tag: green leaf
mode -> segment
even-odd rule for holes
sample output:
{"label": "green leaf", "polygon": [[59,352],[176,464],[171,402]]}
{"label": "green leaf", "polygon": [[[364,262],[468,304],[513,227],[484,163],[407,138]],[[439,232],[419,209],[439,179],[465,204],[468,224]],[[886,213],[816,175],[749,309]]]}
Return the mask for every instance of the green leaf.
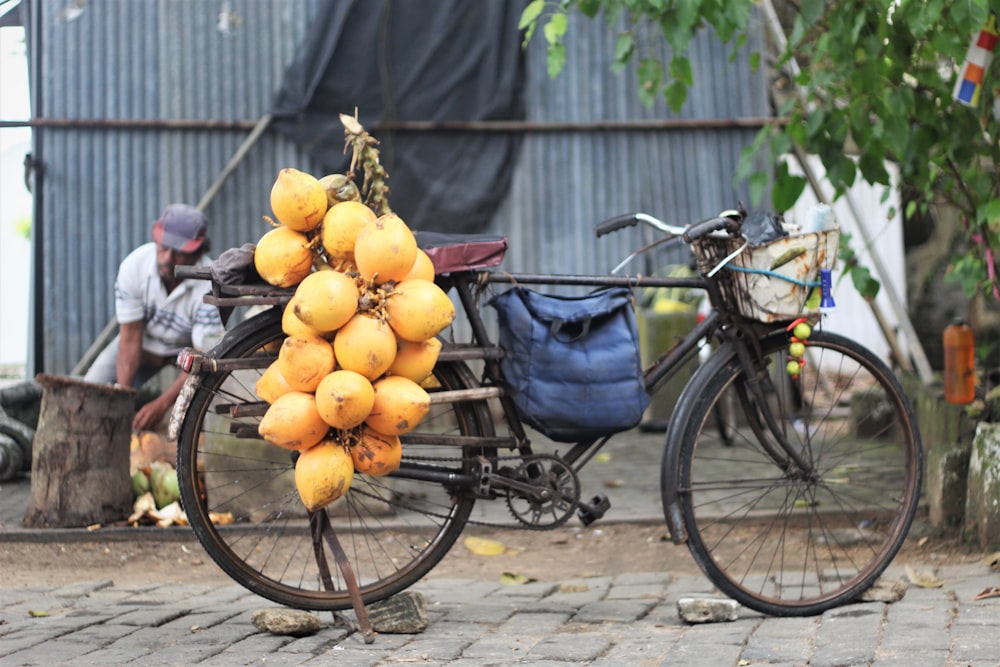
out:
{"label": "green leaf", "polygon": [[793,144],[791,136],[787,134],[781,134],[779,133],[772,137],[770,144],[770,152],[772,159],[776,160],[790,152],[792,149]]}
{"label": "green leaf", "polygon": [[694,84],[693,74],[690,60],[686,57],[675,56],[671,59],[669,69],[671,78],[675,80],[684,83],[687,87]]}
{"label": "green leaf", "polygon": [[651,58],[645,58],[640,61],[637,72],[640,89],[639,93],[641,102],[648,108],[652,106],[655,100],[658,95],[663,82],[663,72],[661,63],[657,59]]}
{"label": "green leaf", "polygon": [[875,184],[889,185],[889,176],[888,172],[885,168],[885,162],[884,155],[879,151],[867,151],[862,154],[859,160],[858,165],[863,177],[868,183]]}
{"label": "green leaf", "polygon": [[799,12],[804,23],[811,26],[822,18],[825,10],[825,0],[803,0]]}
{"label": "green leaf", "polygon": [[749,187],[752,203],[755,207],[760,205],[763,200],[766,191],[770,184],[770,179],[767,173],[763,171],[757,171],[750,176],[749,181]]}
{"label": "green leaf", "polygon": [[552,15],[545,25],[543,30],[546,40],[550,45],[560,43],[567,30],[568,24],[568,20],[566,14],[562,13],[557,13]]}
{"label": "green leaf", "polygon": [[777,171],[772,192],[772,202],[776,211],[785,211],[791,209],[804,190],[807,183],[806,179],[801,176],[790,174],[786,163],[781,163]]}
{"label": "green leaf", "polygon": [[547,49],[547,69],[549,77],[553,78],[557,77],[565,65],[566,59],[565,44],[558,44],[550,44]]}
{"label": "green leaf", "polygon": [[522,30],[535,23],[543,11],[545,4],[545,0],[532,0],[523,10],[519,20],[518,29]]}
{"label": "green leaf", "polygon": [[979,207],[978,206],[976,213],[976,218],[977,222],[985,222],[994,221],[1000,218],[1000,199],[992,199]]}
{"label": "green leaf", "polygon": [[675,113],[679,113],[683,107],[687,97],[688,88],[684,83],[677,81],[673,81],[664,87],[664,96],[671,110]]}
{"label": "green leaf", "polygon": [[635,47],[635,42],[633,33],[629,31],[619,33],[616,40],[614,52],[614,56],[616,63],[621,64],[626,63],[633,55]]}
{"label": "green leaf", "polygon": [[868,300],[873,300],[876,298],[880,288],[880,284],[871,275],[870,271],[866,268],[859,266],[854,266],[849,269],[850,276],[853,284],[858,293],[864,298]]}
{"label": "green leaf", "polygon": [[598,14],[602,7],[602,0],[579,0],[577,5],[581,12],[582,13],[589,18],[593,18]]}

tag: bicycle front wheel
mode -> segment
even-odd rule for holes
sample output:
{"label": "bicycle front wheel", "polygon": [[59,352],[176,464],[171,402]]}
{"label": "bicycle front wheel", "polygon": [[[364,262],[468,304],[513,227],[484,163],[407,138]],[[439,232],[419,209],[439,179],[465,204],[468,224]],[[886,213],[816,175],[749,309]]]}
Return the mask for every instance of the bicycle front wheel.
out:
{"label": "bicycle front wheel", "polygon": [[[235,581],[258,595],[289,607],[317,610],[339,610],[353,607],[348,587],[334,557],[321,539],[316,540],[294,484],[294,454],[260,439],[256,428],[267,406],[255,394],[256,381],[275,358],[284,336],[277,313],[271,313],[241,325],[245,334],[228,337],[216,354],[219,359],[240,361],[203,376],[183,420],[178,445],[178,475],[182,501],[190,524],[209,556]],[[476,436],[493,434],[484,401],[454,402],[435,402],[420,426],[422,444],[404,445],[400,476],[376,477],[357,473],[347,494],[319,512],[325,513],[349,561],[366,604],[390,596],[414,584],[437,564],[459,537],[474,503],[474,494],[458,480],[468,479],[475,455],[489,451],[471,447],[435,444],[435,436]],[[440,363],[427,384],[429,392],[468,388],[476,382],[464,363]]]}
{"label": "bicycle front wheel", "polygon": [[[768,428],[762,408],[754,402],[742,368],[735,358],[701,383],[683,420],[679,481],[680,501],[691,553],[703,571],[720,590],[745,606],[771,615],[813,615],[858,598],[888,566],[905,540],[919,500],[922,469],[921,443],[913,412],[895,376],[875,354],[843,336],[817,331],[810,337],[804,367],[796,378],[786,372],[788,337],[779,333],[761,341],[770,379],[766,409],[773,415],[777,429]],[[805,463],[805,469],[792,465],[775,437],[775,429]],[[727,433],[731,443],[724,443],[718,433]],[[720,430],[717,419],[728,421]]]}

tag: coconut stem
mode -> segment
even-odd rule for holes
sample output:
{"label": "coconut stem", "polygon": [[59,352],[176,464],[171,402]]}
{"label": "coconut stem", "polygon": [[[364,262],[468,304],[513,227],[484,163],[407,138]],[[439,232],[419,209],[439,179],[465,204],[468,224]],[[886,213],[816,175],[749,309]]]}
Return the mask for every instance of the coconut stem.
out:
{"label": "coconut stem", "polygon": [[348,174],[348,179],[353,179],[355,170],[360,165],[364,175],[361,192],[366,204],[380,216],[391,212],[388,200],[389,188],[385,181],[390,177],[380,162],[378,146],[379,142],[367,132],[357,119],[357,110],[354,116],[340,113],[340,119],[345,129],[345,155],[351,149],[351,161]]}

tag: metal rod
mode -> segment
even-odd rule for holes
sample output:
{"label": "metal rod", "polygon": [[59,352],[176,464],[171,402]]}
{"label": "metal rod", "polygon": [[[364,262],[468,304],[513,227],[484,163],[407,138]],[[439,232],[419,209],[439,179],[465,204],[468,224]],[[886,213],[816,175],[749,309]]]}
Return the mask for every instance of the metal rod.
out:
{"label": "metal rod", "polygon": [[240,146],[209,188],[202,197],[196,206],[199,210],[204,211],[229,177],[236,169],[250,150],[270,124],[272,118],[271,114],[264,114],[257,122],[250,133]]}
{"label": "metal rod", "polygon": [[514,274],[499,272],[490,272],[486,281],[491,283],[532,284],[586,286],[667,287],[683,287],[701,289],[705,289],[707,281],[699,277],[659,277],[638,275],[634,276],[618,276],[602,275],[594,276],[547,274]]}
{"label": "metal rod", "polygon": [[[447,132],[518,132],[529,133],[562,132],[641,131],[734,128],[759,128],[769,125],[782,124],[787,121],[770,117],[746,117],[740,118],[697,119],[666,119],[576,122],[494,121],[397,121],[372,124],[373,131],[420,132],[436,131]],[[154,130],[253,130],[260,122],[247,120],[179,119],[150,119],[66,118],[37,117],[25,120],[0,120],[0,128],[35,127],[40,128]]]}
{"label": "metal rod", "polygon": [[481,387],[458,390],[449,390],[437,392],[431,392],[429,395],[431,404],[483,400],[493,398],[497,398],[501,396],[501,391],[499,387],[493,386],[489,387]]}

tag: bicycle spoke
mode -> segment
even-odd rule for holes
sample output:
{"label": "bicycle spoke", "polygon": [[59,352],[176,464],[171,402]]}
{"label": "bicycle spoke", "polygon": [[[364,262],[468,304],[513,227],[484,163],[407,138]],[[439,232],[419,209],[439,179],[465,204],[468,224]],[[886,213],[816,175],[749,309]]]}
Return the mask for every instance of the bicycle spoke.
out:
{"label": "bicycle spoke", "polygon": [[[905,537],[919,495],[920,445],[910,408],[893,377],[873,355],[842,337],[817,332],[809,344],[810,360],[796,380],[783,375],[786,343],[774,336],[765,347],[773,372],[766,407],[775,417],[778,433],[809,467],[801,472],[794,466],[782,471],[779,438],[752,415],[731,407],[751,405],[737,392],[745,391],[739,365],[734,360],[716,377],[708,377],[689,413],[682,452],[679,488],[691,550],[702,569],[725,593],[758,610],[778,614],[815,614],[857,596],[889,563]],[[718,420],[724,421],[725,442],[719,436]]]}

